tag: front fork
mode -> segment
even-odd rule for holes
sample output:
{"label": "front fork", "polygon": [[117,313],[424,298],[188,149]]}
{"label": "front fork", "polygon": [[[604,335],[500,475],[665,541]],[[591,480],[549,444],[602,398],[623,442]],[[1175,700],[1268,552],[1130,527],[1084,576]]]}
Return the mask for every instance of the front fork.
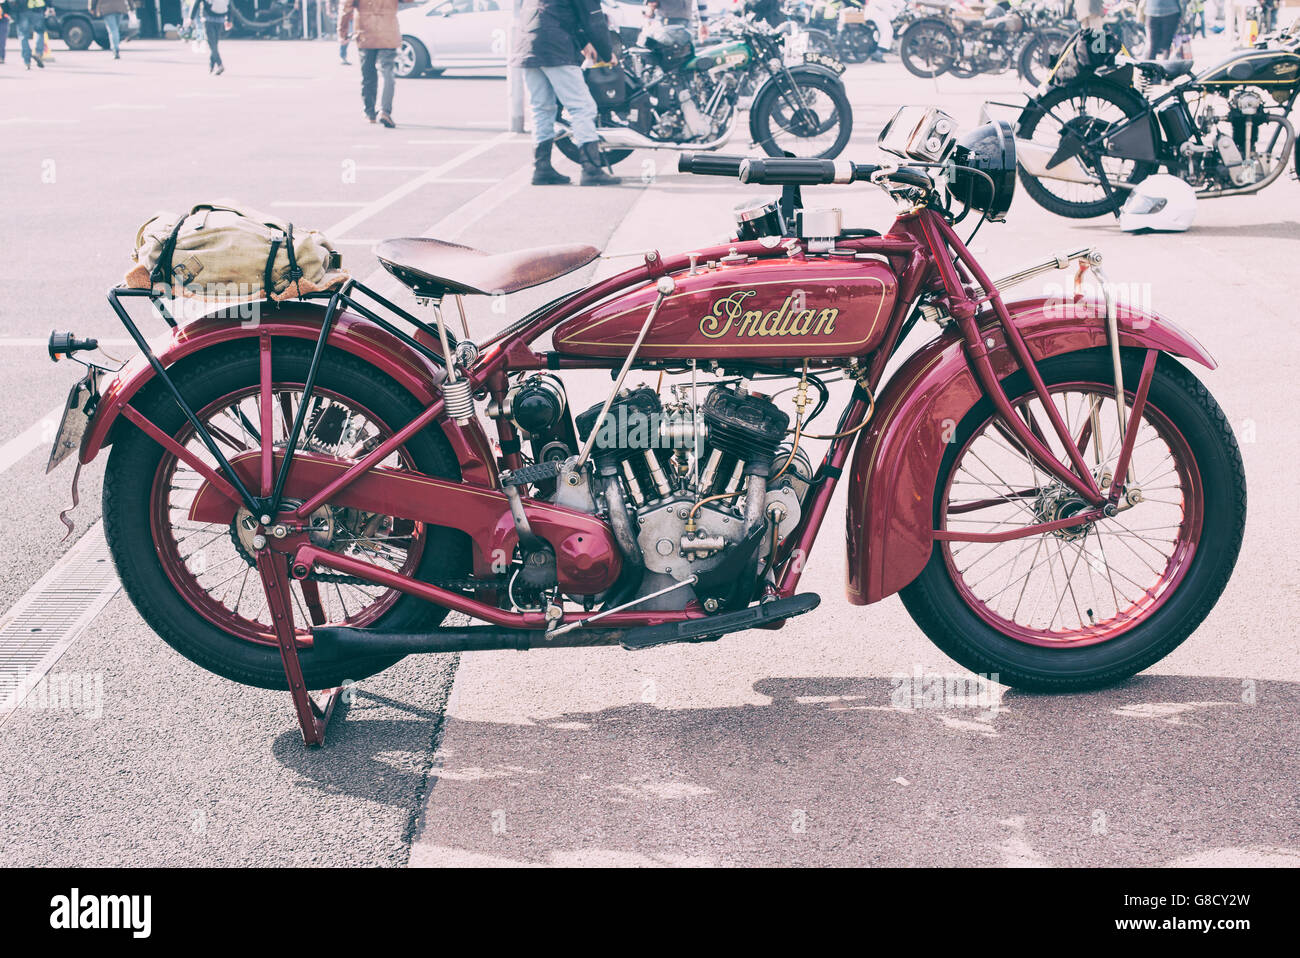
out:
{"label": "front fork", "polygon": [[[1114,515],[1119,509],[1119,498],[1133,483],[1132,454],[1158,356],[1154,348],[1146,351],[1132,410],[1127,408],[1118,325],[1118,307],[1113,290],[1100,271],[1100,254],[1091,250],[1054,258],[1011,277],[1015,283],[1054,268],[1064,268],[1072,260],[1079,261],[1076,289],[1085,271],[1091,269],[1101,286],[1106,312],[1106,328],[1112,362],[1119,433],[1123,440],[1109,489],[1104,491],[1083,457],[1082,445],[1071,435],[1044,382],[1020,332],[1011,319],[997,288],[946,222],[936,216],[922,216],[921,231],[929,245],[950,299],[950,310],[965,341],[967,356],[980,385],[993,403],[1004,424],[1027,453],[1052,476],[1076,492],[1092,509],[1074,518],[1074,524]],[[967,293],[954,261],[938,252],[949,248],[956,252],[958,261],[983,289],[1015,358],[1025,372],[1070,462],[1067,466],[1054,455],[1034,422],[1017,415],[993,368],[988,352],[994,341],[982,339],[975,317],[979,306]],[[982,541],[1003,541],[1048,531],[1049,522],[1003,533],[965,534],[936,529],[936,538]],[[1091,432],[1100,429],[1094,410]]]}

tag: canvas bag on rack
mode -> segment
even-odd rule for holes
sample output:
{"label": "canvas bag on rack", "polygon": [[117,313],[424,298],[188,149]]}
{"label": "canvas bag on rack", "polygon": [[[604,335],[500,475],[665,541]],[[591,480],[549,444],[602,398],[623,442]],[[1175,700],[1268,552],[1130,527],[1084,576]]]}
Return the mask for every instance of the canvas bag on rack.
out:
{"label": "canvas bag on rack", "polygon": [[133,287],[167,287],[174,295],[219,300],[288,299],[339,286],[347,277],[328,239],[318,231],[295,229],[291,223],[278,221],[252,210],[212,204],[199,204],[182,216],[168,212],[157,213],[138,228],[133,255],[135,264],[126,276],[126,285]]}

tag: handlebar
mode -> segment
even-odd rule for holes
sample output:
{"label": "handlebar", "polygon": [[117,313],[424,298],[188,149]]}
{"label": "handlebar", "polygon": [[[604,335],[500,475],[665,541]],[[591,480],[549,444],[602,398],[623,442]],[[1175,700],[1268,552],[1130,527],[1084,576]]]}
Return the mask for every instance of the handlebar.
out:
{"label": "handlebar", "polygon": [[755,185],[804,185],[841,184],[886,179],[895,184],[926,189],[933,188],[933,180],[924,170],[914,167],[897,167],[855,163],[843,160],[785,157],[752,158],[739,156],[705,153],[681,153],[678,160],[678,172],[715,176],[736,177],[743,183]]}

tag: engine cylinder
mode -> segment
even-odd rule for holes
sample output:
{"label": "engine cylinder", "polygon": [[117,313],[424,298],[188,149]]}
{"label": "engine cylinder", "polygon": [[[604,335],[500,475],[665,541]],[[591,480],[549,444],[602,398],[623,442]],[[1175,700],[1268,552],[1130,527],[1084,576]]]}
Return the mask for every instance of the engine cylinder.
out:
{"label": "engine cylinder", "polygon": [[746,463],[746,473],[768,475],[777,449],[784,438],[789,424],[789,417],[765,397],[750,393],[743,393],[724,386],[719,386],[711,390],[700,413],[707,425],[710,447]]}

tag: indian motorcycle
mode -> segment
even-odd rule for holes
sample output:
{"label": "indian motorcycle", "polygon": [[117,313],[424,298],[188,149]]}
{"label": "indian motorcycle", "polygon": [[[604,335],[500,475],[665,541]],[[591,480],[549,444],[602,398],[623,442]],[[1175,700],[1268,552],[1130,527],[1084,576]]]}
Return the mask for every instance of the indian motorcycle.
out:
{"label": "indian motorcycle", "polygon": [[[1246,513],[1243,462],[1224,413],[1186,364],[1215,368],[1205,349],[1166,318],[1112,297],[1093,249],[1062,253],[993,282],[955,231],[961,219],[1004,220],[1015,184],[1015,138],[1006,124],[990,123],[960,138],[942,111],[905,107],[882,133],[882,148],[902,161],[879,165],[816,159],[682,155],[680,170],[781,187],[780,199],[742,207],[732,241],[672,256],[647,251],[634,268],[557,298],[480,343],[454,335],[441,307],[471,295],[525,290],[593,263],[601,251],[581,244],[492,254],[427,238],[386,240],[375,250],[383,265],[431,308],[428,323],[354,281],[322,297],[266,305],[256,327],[218,312],[174,327],[151,347],[125,308],[132,295],[162,303],[154,290],[111,289],[108,300],[141,351],[115,374],[94,366],[74,388],[52,462],[76,448],[83,464],[111,445],[102,495],[105,533],[126,591],[150,627],[194,663],[237,682],[291,691],[306,742],[320,745],[338,687],[416,653],[711,641],[738,630],[778,628],[820,603],[798,585],[837,485],[847,485],[848,600],[861,606],[898,594],[925,634],[962,665],[1022,689],[1067,691],[1113,683],[1153,664],[1185,640],[1217,601],[1236,562]],[[897,200],[900,213],[887,233],[841,226],[839,211],[803,207],[801,186],[869,182]],[[613,376],[603,402],[573,415],[564,374],[596,369]],[[1003,291],[1054,269],[1077,269],[1073,295],[1004,299]],[[885,378],[886,365],[913,328],[924,322],[935,334]],[[93,345],[64,332],[51,338],[56,359]],[[837,380],[852,388],[837,417],[824,416]],[[492,422],[500,450],[490,444],[478,414]],[[482,624],[443,624],[452,610]],[[549,351],[530,345],[550,332]]]}

